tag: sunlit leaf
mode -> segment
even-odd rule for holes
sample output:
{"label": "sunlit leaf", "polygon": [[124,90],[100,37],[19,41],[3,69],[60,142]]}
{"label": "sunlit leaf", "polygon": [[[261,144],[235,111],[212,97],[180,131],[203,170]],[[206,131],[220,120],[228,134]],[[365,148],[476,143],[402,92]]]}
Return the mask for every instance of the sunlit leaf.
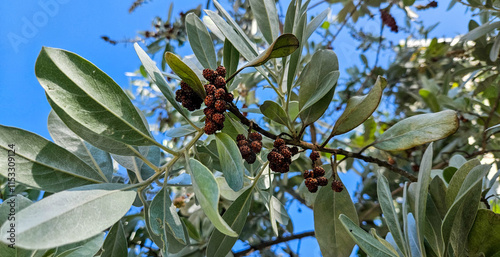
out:
{"label": "sunlit leaf", "polygon": [[207,95],[202,84],[195,72],[187,65],[176,55],[170,52],[166,52],[164,57],[167,63],[172,70],[197,93],[199,97],[203,98]]}
{"label": "sunlit leaf", "polygon": [[207,29],[203,23],[197,15],[193,13],[189,13],[185,19],[186,26],[186,30],[191,48],[192,48],[195,55],[204,68],[209,68],[214,70],[217,68],[217,64],[216,55],[213,44],[212,39]]}
{"label": "sunlit leaf", "polygon": [[220,160],[221,168],[225,178],[230,188],[235,191],[239,191],[243,187],[243,183],[244,169],[242,157],[238,148],[234,140],[226,134],[222,133],[217,133],[216,136],[217,148]]}

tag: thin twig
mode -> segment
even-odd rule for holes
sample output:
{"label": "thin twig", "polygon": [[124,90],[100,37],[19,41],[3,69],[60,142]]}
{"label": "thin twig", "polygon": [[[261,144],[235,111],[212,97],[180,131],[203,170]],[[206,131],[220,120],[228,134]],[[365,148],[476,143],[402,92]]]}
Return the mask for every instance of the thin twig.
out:
{"label": "thin twig", "polygon": [[288,236],[284,237],[279,237],[274,240],[269,241],[265,241],[253,246],[245,250],[234,253],[234,257],[237,257],[246,256],[252,252],[261,250],[274,245],[286,242],[293,240],[300,239],[306,237],[314,237],[315,235],[314,231],[307,231],[309,232],[305,232]]}

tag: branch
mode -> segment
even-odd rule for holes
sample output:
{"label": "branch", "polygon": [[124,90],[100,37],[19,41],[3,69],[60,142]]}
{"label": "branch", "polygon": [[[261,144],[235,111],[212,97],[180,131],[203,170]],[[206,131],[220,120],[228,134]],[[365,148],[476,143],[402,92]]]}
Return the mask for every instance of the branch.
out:
{"label": "branch", "polygon": [[[366,162],[373,163],[386,168],[391,171],[401,175],[409,179],[410,181],[415,182],[417,181],[417,177],[410,173],[402,169],[392,165],[385,161],[372,157],[363,155],[359,153],[350,152],[342,149],[336,149],[328,148],[323,146],[319,146],[315,144],[308,143],[298,139],[289,140],[285,139],[285,142],[290,145],[300,146],[304,149],[310,149],[318,151],[330,153],[343,155],[347,158],[355,158],[360,159]],[[259,132],[263,135],[271,139],[275,140],[278,136],[262,128],[257,124],[247,119],[238,109],[234,104],[229,104],[229,111],[239,118],[241,122],[247,126],[251,126],[254,130]]]}
{"label": "branch", "polygon": [[264,249],[273,245],[297,239],[300,239],[306,237],[315,236],[314,231],[308,231],[310,232],[305,232],[285,237],[278,237],[278,238],[274,240],[261,242],[262,243],[252,246],[251,245],[248,249],[238,252],[234,253],[234,257],[237,257],[246,256],[250,253]]}

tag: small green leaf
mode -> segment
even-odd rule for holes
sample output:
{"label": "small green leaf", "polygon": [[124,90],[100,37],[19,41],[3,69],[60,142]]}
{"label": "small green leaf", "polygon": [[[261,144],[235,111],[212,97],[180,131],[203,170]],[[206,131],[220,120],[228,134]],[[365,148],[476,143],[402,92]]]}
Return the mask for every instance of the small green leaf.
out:
{"label": "small green leaf", "polygon": [[433,149],[433,142],[427,148],[422,158],[418,174],[418,181],[416,191],[417,192],[415,202],[415,220],[417,225],[417,239],[419,244],[419,248],[421,252],[425,251],[424,244],[424,226],[426,219],[426,210],[428,195],[429,186],[431,181],[431,177],[430,175],[432,167]]}
{"label": "small green leaf", "polygon": [[[94,256],[100,249],[103,244],[104,238],[104,233],[100,233],[95,236],[89,239],[79,242],[67,245],[62,246],[57,248],[54,254],[55,257],[73,257],[90,256]],[[38,251],[35,252],[38,253]]]}
{"label": "small green leaf", "polygon": [[378,235],[375,228],[371,228],[370,230],[370,234],[381,243],[388,249],[393,252],[397,257],[398,253],[395,247],[392,245],[386,240]]}
{"label": "small green leaf", "polygon": [[149,219],[150,225],[152,232],[163,238],[167,237],[167,233],[171,233],[177,240],[183,244],[186,244],[185,232],[181,221],[177,213],[176,207],[172,203],[168,190],[164,186],[157,194],[154,198],[150,205],[149,214],[150,218]]}
{"label": "small green leaf", "polygon": [[[245,224],[248,214],[252,200],[252,195],[253,187],[248,189],[235,200],[227,210],[222,217],[227,223],[237,234],[241,233]],[[211,257],[226,256],[236,242],[238,238],[236,237],[231,237],[223,234],[215,229],[209,239],[206,256]]]}
{"label": "small green leaf", "polygon": [[103,247],[103,251],[100,257],[116,257],[127,256],[128,252],[128,244],[122,222],[119,221],[113,225],[110,230],[104,241]]}
{"label": "small green leaf", "polygon": [[175,99],[175,96],[171,88],[154,62],[140,46],[136,43],[134,43],[134,47],[137,54],[141,62],[149,75],[151,79],[158,87],[162,93],[167,99],[172,106],[184,117],[189,121],[189,115],[186,109],[181,106]]}
{"label": "small green leaf", "polygon": [[[230,41],[226,39],[224,42],[223,55],[223,60],[224,66],[226,69],[226,77],[236,72],[239,62],[240,54],[236,48],[232,45]],[[230,80],[232,81],[227,82],[229,91],[233,91],[231,90],[234,89],[231,85],[234,80]]]}
{"label": "small green leaf", "polygon": [[339,215],[345,215],[350,219],[358,221],[357,212],[349,194],[346,189],[339,193],[334,192],[329,186],[321,187],[317,195],[314,205],[314,214],[315,234],[323,256],[349,256],[355,244],[352,238],[348,236],[349,232],[340,222]]}
{"label": "small green leaf", "polygon": [[349,232],[349,234],[363,251],[370,254],[370,256],[377,257],[388,257],[386,256],[394,257],[398,257],[396,254],[375,238],[362,229],[356,224],[348,217],[344,214],[340,214],[339,218],[343,225]]}
{"label": "small green leaf", "polygon": [[185,24],[186,22],[186,30],[188,37],[190,45],[195,55],[204,68],[209,68],[214,70],[217,68],[217,64],[216,55],[213,44],[212,39],[207,29],[203,23],[198,16],[194,13],[189,13],[186,17]]}
{"label": "small green leaf", "polygon": [[377,79],[375,84],[368,94],[364,96],[355,96],[349,99],[346,108],[342,114],[336,122],[331,135],[339,135],[350,131],[358,126],[371,116],[378,106],[381,100],[383,90],[387,84],[386,79],[380,76]]}
{"label": "small green leaf", "polygon": [[408,149],[412,147],[441,139],[453,134],[457,130],[459,125],[457,116],[455,111],[450,110],[446,110],[437,113],[423,114],[410,117],[400,121],[383,133],[376,141],[374,145],[377,148],[387,151],[396,151]]}
{"label": "small green leaf", "polygon": [[335,86],[337,85],[337,81],[339,77],[340,73],[339,71],[332,71],[325,76],[317,86],[316,90],[314,90],[313,94],[310,98],[306,99],[303,99],[305,98],[299,96],[299,106],[300,110],[307,110],[307,109],[315,104],[331,91],[334,90]]}
{"label": "small green leaf", "polygon": [[[0,125],[0,155],[5,161],[0,162],[0,175],[7,177],[8,173],[13,171],[8,165],[9,153],[16,164],[15,170],[16,180],[31,187],[50,192],[56,192],[79,186],[105,182],[105,179],[100,176],[98,172],[89,166],[79,158],[63,148],[33,133],[16,128],[8,127]],[[9,145],[15,143],[15,154],[8,151],[12,150]]]}
{"label": "small green leaf", "polygon": [[380,174],[379,173],[377,183],[377,192],[378,200],[388,227],[399,249],[403,252],[407,252],[406,246],[403,234],[400,227],[398,215],[394,206],[393,201],[392,195],[389,187],[389,183],[384,175]]}
{"label": "small green leaf", "polygon": [[215,178],[208,168],[198,161],[194,159],[190,159],[186,167],[190,174],[192,175],[193,187],[195,194],[204,212],[216,228],[222,233],[232,237],[236,237],[239,235],[232,230],[230,226],[224,221],[218,212],[219,188]]}
{"label": "small green leaf", "polygon": [[93,146],[86,142],[67,127],[54,111],[51,111],[48,118],[48,130],[54,142],[67,150],[71,152],[97,171],[106,182],[110,182],[114,171],[112,160],[110,154]]}
{"label": "small green leaf", "polygon": [[429,90],[425,89],[420,89],[419,92],[419,94],[427,105],[433,112],[437,112],[441,110],[440,106],[435,94]]}
{"label": "small green leaf", "polygon": [[330,8],[327,8],[324,10],[310,21],[308,25],[307,23],[306,32],[304,38],[307,39],[316,31],[319,26],[323,24],[324,19],[330,14]]}
{"label": "small green leaf", "polygon": [[[197,131],[193,126],[189,125],[183,125],[183,126],[172,128],[165,132],[165,136],[175,138],[186,136],[194,133]],[[202,127],[203,125],[203,123],[195,123],[198,127]]]}
{"label": "small green leaf", "polygon": [[[27,207],[16,214],[17,225],[16,230],[16,246],[28,249],[45,249],[52,248],[87,239],[96,235],[112,225],[125,215],[130,208],[136,196],[136,191],[120,191],[129,186],[122,184],[99,184],[79,187],[51,195]],[[0,230],[0,240],[7,243],[9,223],[5,223]]]}
{"label": "small green leaf", "polygon": [[249,2],[258,26],[264,37],[270,45],[278,36],[279,32],[279,24],[277,11],[276,6],[276,2],[273,0],[250,0]]}
{"label": "small green leaf", "polygon": [[235,192],[240,190],[243,186],[244,167],[242,157],[238,148],[234,140],[229,136],[221,132],[216,134],[216,138],[217,148],[221,165],[222,171],[227,182],[230,188],[234,190]]}
{"label": "small green leaf", "polygon": [[[59,49],[43,47],[37,59],[35,66],[35,73],[38,80],[51,100],[69,116],[88,129],[102,136],[131,145],[151,145],[155,143],[137,110],[123,90],[107,75],[87,60],[73,53]],[[64,117],[60,117],[64,122]]]}
{"label": "small green leaf", "polygon": [[460,166],[456,172],[454,174],[449,183],[445,199],[445,203],[448,209],[454,203],[455,199],[456,198],[465,179],[472,169],[482,164],[480,162],[478,159],[472,159]]}
{"label": "small green leaf", "polygon": [[176,55],[170,52],[166,52],[164,57],[167,63],[172,70],[185,82],[203,99],[207,95],[202,84],[195,72],[187,65]]}
{"label": "small green leaf", "polygon": [[[466,256],[465,242],[467,241],[468,234],[472,226],[478,210],[481,193],[481,187],[482,181],[489,171],[491,167],[490,165],[480,165],[471,170],[465,179],[453,203],[449,209],[443,221],[441,229],[446,248],[448,248],[448,241],[451,245],[454,253],[458,256]],[[449,239],[453,237],[453,241]]]}
{"label": "small green leaf", "polygon": [[[140,173],[142,178],[144,180],[150,177],[155,174],[155,170],[154,170],[142,161],[139,157],[133,156],[122,156],[113,154],[113,159],[116,161],[122,166],[128,170],[133,171],[135,174]],[[154,146],[146,147],[148,146],[142,146],[137,149],[139,153],[153,164],[160,167],[161,155],[161,151],[158,147]],[[137,183],[136,178],[130,178],[132,183]]]}
{"label": "small green leaf", "polygon": [[482,253],[486,256],[492,256],[496,253],[500,252],[500,244],[497,242],[500,242],[500,214],[499,214],[487,209],[479,209],[476,216],[474,224],[469,233],[467,247],[469,256],[481,256],[480,253]]}
{"label": "small green leaf", "polygon": [[[301,45],[288,59],[288,67],[286,83],[287,94],[291,94],[297,73],[302,64],[300,62],[302,55],[303,46],[306,41],[304,38],[305,37],[307,21],[307,13],[299,14],[299,6],[297,6],[295,11],[296,11],[295,15],[296,23],[293,27],[293,33],[297,38]],[[282,62],[286,64],[286,60]]]}
{"label": "small green leaf", "polygon": [[289,124],[286,113],[282,108],[281,106],[276,103],[277,102],[266,100],[260,107],[260,109],[263,115],[272,120],[286,126]]}
{"label": "small green leaf", "polygon": [[461,41],[472,41],[477,39],[483,36],[497,28],[500,28],[500,21],[499,21],[491,23],[489,22],[477,27],[470,31],[462,37]]}

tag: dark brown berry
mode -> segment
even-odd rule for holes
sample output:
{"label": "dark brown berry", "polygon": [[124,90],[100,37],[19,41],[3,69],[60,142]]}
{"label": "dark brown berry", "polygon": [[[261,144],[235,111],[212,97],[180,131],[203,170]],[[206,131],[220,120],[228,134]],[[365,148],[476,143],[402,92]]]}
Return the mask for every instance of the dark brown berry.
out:
{"label": "dark brown berry", "polygon": [[207,94],[208,95],[213,95],[215,94],[215,90],[216,90],[215,86],[211,84],[206,84],[204,87]]}
{"label": "dark brown berry", "polygon": [[279,138],[277,138],[274,142],[274,147],[279,148],[280,146],[285,144],[285,141],[283,139]]}
{"label": "dark brown berry", "polygon": [[325,175],[325,171],[324,168],[323,168],[319,166],[317,167],[316,167],[313,169],[314,177],[315,178],[321,177]]}
{"label": "dark brown berry", "polygon": [[312,193],[316,193],[318,190],[318,185],[314,185],[309,188],[307,189]]}
{"label": "dark brown berry", "polygon": [[305,171],[304,171],[303,175],[304,179],[311,178],[313,177],[313,175],[312,171],[307,170]]}
{"label": "dark brown berry", "polygon": [[390,30],[397,33],[398,31],[398,26],[393,16],[385,10],[381,9],[378,11],[380,11],[382,22],[386,25],[392,29]]}
{"label": "dark brown berry", "polygon": [[314,162],[316,162],[320,157],[320,156],[319,152],[315,151],[312,151],[309,157],[310,157],[310,159]]}
{"label": "dark brown berry", "polygon": [[226,68],[223,66],[218,66],[216,70],[217,74],[222,77],[225,78],[226,76]]}
{"label": "dark brown berry", "polygon": [[204,69],[203,72],[203,77],[208,80],[208,81],[213,83],[217,77],[217,75],[218,75],[216,71],[209,69]]}
{"label": "dark brown berry", "polygon": [[281,154],[280,154],[276,151],[271,151],[267,156],[268,161],[270,161],[272,163],[278,163],[279,157],[280,159]]}
{"label": "dark brown berry", "polygon": [[208,119],[212,120],[213,116],[216,112],[214,108],[208,108],[208,107],[204,109],[204,113],[207,118]]}
{"label": "dark brown berry", "polygon": [[252,141],[250,145],[251,145],[251,148],[254,153],[259,153],[261,151],[262,147],[262,142],[260,141]]}
{"label": "dark brown berry", "polygon": [[[310,178],[305,179],[305,186],[309,189],[313,188],[313,187],[317,186],[318,183],[316,179],[314,178],[308,177]],[[308,190],[310,191],[312,190]]]}
{"label": "dark brown berry", "polygon": [[204,102],[207,107],[213,107],[215,105],[216,101],[215,97],[212,95],[207,95],[205,98]]}
{"label": "dark brown berry", "polygon": [[333,180],[335,181],[332,181],[332,189],[336,192],[340,192],[342,191],[344,187],[341,181],[337,180]]}
{"label": "dark brown berry", "polygon": [[326,186],[328,183],[328,181],[326,177],[320,177],[316,178],[317,181],[319,186]]}
{"label": "dark brown berry", "polygon": [[287,173],[289,171],[290,165],[288,162],[285,162],[281,165],[280,165],[278,170],[277,171],[281,173]]}
{"label": "dark brown berry", "polygon": [[252,153],[249,154],[247,158],[244,159],[247,161],[247,163],[251,164],[255,163],[256,159],[256,154],[252,152]]}
{"label": "dark brown berry", "polygon": [[241,155],[242,153],[243,158],[247,158],[252,152],[249,146],[248,145],[244,145],[240,147],[239,148]]}
{"label": "dark brown berry", "polygon": [[222,113],[226,111],[226,102],[223,100],[217,100],[215,103],[215,109],[218,111],[216,112]]}
{"label": "dark brown berry", "polygon": [[215,113],[212,118],[213,121],[219,125],[223,125],[223,124],[225,120],[225,116],[223,114],[219,113]]}
{"label": "dark brown berry", "polygon": [[246,140],[246,139],[245,135],[241,134],[238,134],[236,139],[237,141]]}
{"label": "dark brown berry", "polygon": [[193,111],[200,108],[203,101],[202,100],[192,89],[188,84],[183,81],[181,81],[181,89],[177,90],[175,99],[182,104],[182,106],[186,108],[190,111]]}
{"label": "dark brown berry", "polygon": [[282,154],[285,159],[290,159],[292,155],[291,151],[288,149],[290,148],[285,145],[281,145],[279,149],[281,154]]}
{"label": "dark brown berry", "polygon": [[226,86],[226,82],[224,78],[221,76],[217,76],[214,82],[214,85],[218,88],[224,88]]}
{"label": "dark brown berry", "polygon": [[240,139],[237,143],[238,147],[245,145],[248,145],[248,141],[245,139],[241,140]]}
{"label": "dark brown berry", "polygon": [[215,94],[214,95],[216,99],[221,100],[225,100],[225,97],[226,93],[224,89],[222,88],[220,88],[215,90]]}
{"label": "dark brown berry", "polygon": [[260,133],[256,132],[253,132],[249,134],[249,139],[253,141],[262,141],[262,135]]}
{"label": "dark brown berry", "polygon": [[231,103],[234,99],[234,98],[233,94],[229,93],[228,92],[225,96],[225,101],[229,103]]}
{"label": "dark brown berry", "polygon": [[214,134],[216,132],[217,128],[217,127],[216,123],[210,120],[207,120],[205,124],[204,130],[206,134],[211,135],[209,134]]}
{"label": "dark brown berry", "polygon": [[295,146],[290,149],[290,150],[292,154],[292,156],[298,154],[299,150],[297,146]]}

